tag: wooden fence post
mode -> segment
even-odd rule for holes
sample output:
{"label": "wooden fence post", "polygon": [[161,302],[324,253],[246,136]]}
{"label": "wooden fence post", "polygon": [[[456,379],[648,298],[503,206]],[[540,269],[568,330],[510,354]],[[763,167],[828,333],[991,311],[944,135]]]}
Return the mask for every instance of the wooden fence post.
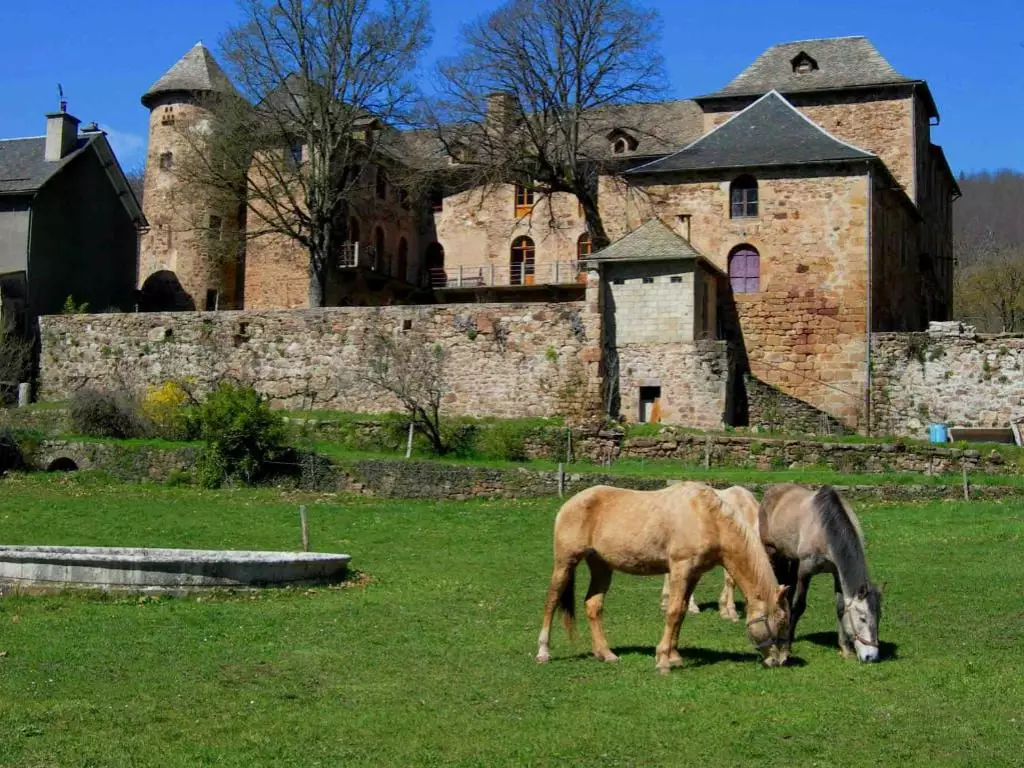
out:
{"label": "wooden fence post", "polygon": [[301,505],[299,509],[302,544],[304,553],[309,551],[309,537],[307,513],[305,505]]}
{"label": "wooden fence post", "polygon": [[558,487],[558,491],[559,497],[563,497],[565,488],[565,480],[564,465],[560,462],[558,465],[557,475]]}
{"label": "wooden fence post", "polygon": [[968,475],[968,470],[967,465],[965,462],[962,466],[963,484],[963,492],[965,501],[970,501],[970,489]]}
{"label": "wooden fence post", "polygon": [[410,422],[408,432],[406,451],[405,459],[411,458],[413,442],[415,422]]}

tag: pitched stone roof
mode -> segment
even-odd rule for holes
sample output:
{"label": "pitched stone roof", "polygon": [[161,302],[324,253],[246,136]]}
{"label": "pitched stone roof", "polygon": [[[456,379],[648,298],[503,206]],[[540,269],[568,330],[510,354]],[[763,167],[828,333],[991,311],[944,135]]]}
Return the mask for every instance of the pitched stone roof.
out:
{"label": "pitched stone roof", "polygon": [[677,150],[687,145],[703,133],[704,115],[699,105],[694,100],[678,100],[672,101],[634,104],[595,109],[587,113],[582,121],[586,132],[582,145],[594,158],[612,154],[613,141],[608,135],[617,130],[626,133],[638,142],[636,148],[626,156],[647,156],[660,155]]}
{"label": "pitched stone roof", "polygon": [[683,260],[703,259],[702,255],[684,238],[674,232],[658,218],[654,218],[590,257],[586,261],[599,262]]}
{"label": "pitched stone roof", "polygon": [[873,159],[874,155],[837,139],[801,113],[776,91],[771,91],[731,118],[682,150],[633,169],[626,173],[637,174],[712,169],[799,165]]}
{"label": "pitched stone roof", "polygon": [[141,100],[144,106],[149,107],[158,96],[168,93],[177,92],[193,93],[198,92],[233,92],[234,88],[229,79],[206,47],[200,42],[191,49],[146,91]]}
{"label": "pitched stone roof", "polygon": [[79,137],[75,148],[59,161],[45,161],[45,137],[36,137],[0,140],[0,194],[32,193],[39,189],[52,177],[92,142],[98,134],[86,134]]}
{"label": "pitched stone roof", "polygon": [[[887,84],[921,82],[906,77],[895,70],[866,37],[857,36],[837,38],[804,40],[771,46],[747,68],[722,89],[697,99],[764,94],[772,89],[785,93]],[[793,63],[802,53],[811,59],[816,67],[805,71],[797,71]]]}

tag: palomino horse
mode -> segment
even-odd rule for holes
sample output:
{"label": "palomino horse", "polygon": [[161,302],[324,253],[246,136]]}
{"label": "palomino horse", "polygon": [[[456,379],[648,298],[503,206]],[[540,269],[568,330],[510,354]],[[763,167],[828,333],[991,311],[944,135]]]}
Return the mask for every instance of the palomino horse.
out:
{"label": "palomino horse", "polygon": [[669,574],[669,595],[664,632],[656,650],[656,668],[664,674],[683,663],[676,647],[685,606],[703,572],[722,563],[734,577],[747,598],[748,614],[747,632],[766,666],[782,665],[789,654],[784,640],[789,624],[785,588],[778,585],[763,546],[751,528],[741,522],[709,486],[697,483],[681,483],[659,491],[647,492],[599,486],[584,490],[562,505],[554,525],[554,567],[545,606],[536,661],[548,662],[550,629],[556,606],[564,609],[566,630],[573,634],[575,568],[585,559],[592,575],[585,602],[595,656],[610,663],[619,660],[609,646],[602,625],[603,602],[614,570],[639,575]]}
{"label": "palomino horse", "polygon": [[760,535],[773,560],[780,581],[795,587],[789,621],[789,644],[793,642],[796,625],[805,609],[807,592],[811,576],[827,571],[833,573],[838,623],[838,640],[841,653],[848,658],[855,654],[862,663],[878,660],[878,625],[881,615],[881,589],[870,582],[863,544],[863,534],[857,517],[831,486],[824,486],[816,492],[799,486],[786,484],[772,487],[765,494],[760,510]]}
{"label": "palomino horse", "polygon": [[[723,502],[731,506],[737,517],[753,529],[757,535],[759,524],[759,504],[755,496],[747,489],[740,486],[734,486],[716,492]],[[718,601],[720,615],[737,623],[739,619],[734,596],[735,582],[728,570],[724,569],[724,585]],[[669,579],[666,575],[662,593],[662,612],[666,610],[669,591]],[[689,600],[688,613],[699,614],[700,610],[692,594]]]}

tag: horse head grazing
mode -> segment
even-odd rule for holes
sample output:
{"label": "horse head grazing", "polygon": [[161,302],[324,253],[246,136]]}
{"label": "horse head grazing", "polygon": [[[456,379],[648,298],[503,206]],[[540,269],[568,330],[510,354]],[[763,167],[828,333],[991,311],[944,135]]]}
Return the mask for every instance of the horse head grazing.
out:
{"label": "horse head grazing", "polygon": [[748,637],[761,655],[763,664],[767,667],[783,666],[789,658],[788,626],[789,622],[788,603],[785,596],[789,587],[779,586],[775,595],[767,601],[754,598],[749,600],[747,628]]}
{"label": "horse head grazing", "polygon": [[841,621],[848,638],[852,638],[857,657],[860,662],[873,662],[879,659],[878,625],[881,618],[881,606],[882,590],[874,584],[865,581],[852,597],[846,598]]}

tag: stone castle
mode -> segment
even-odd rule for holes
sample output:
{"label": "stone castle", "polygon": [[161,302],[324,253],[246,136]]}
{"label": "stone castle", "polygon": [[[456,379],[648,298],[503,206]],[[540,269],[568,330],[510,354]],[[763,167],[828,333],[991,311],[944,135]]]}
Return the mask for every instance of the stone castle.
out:
{"label": "stone castle", "polygon": [[[744,422],[744,373],[854,427],[869,419],[872,333],[925,330],[930,321],[948,319],[952,295],[951,205],[960,192],[941,148],[930,140],[940,116],[926,82],[899,74],[866,38],[849,37],[792,42],[771,47],[722,89],[693,99],[617,107],[592,116],[592,142],[610,161],[599,181],[598,206],[612,245],[594,254],[581,208],[569,194],[540,195],[516,184],[484,188],[441,187],[413,202],[378,169],[362,203],[355,205],[327,294],[329,305],[566,303],[600,319],[600,339],[579,353],[591,379],[602,382],[607,407],[631,420],[660,420],[702,427]],[[147,310],[290,310],[310,307],[308,258],[300,246],[281,236],[245,237],[246,207],[221,203],[188,189],[175,174],[182,124],[204,124],[204,97],[233,88],[207,49],[197,44],[141,98],[151,113],[144,199],[149,228],[141,243],[138,275]],[[396,134],[393,157],[413,167],[438,165],[439,143],[422,131]],[[696,379],[710,377],[716,394],[697,409],[691,401]],[[443,157],[445,166],[458,166],[459,157]]]}

